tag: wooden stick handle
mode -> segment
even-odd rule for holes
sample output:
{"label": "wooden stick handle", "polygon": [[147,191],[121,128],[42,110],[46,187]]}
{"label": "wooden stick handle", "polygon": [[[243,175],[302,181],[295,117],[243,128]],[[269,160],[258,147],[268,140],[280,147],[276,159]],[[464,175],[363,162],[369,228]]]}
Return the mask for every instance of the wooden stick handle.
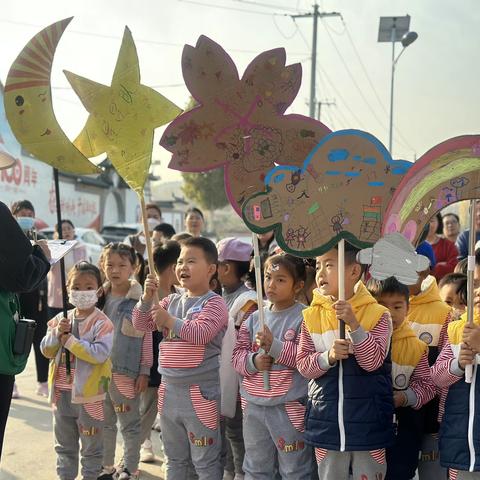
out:
{"label": "wooden stick handle", "polygon": [[[469,216],[470,214],[469,223],[469,240],[468,249],[467,272],[467,321],[470,325],[474,325],[474,281],[475,259],[476,228],[475,218],[476,214],[476,200],[474,199],[470,201]],[[465,369],[465,379],[466,383],[472,383],[473,365],[467,365]]]}
{"label": "wooden stick handle", "polygon": [[[338,299],[345,301],[345,239],[341,239],[338,245]],[[341,339],[345,339],[345,324],[341,319],[339,322],[339,331]]]}

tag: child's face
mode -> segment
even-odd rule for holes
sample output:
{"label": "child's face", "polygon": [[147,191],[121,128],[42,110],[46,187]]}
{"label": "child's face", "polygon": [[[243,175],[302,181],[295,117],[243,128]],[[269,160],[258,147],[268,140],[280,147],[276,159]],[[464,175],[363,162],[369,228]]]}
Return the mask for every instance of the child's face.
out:
{"label": "child's face", "polygon": [[204,252],[201,248],[194,246],[183,246],[180,255],[177,261],[176,270],[177,277],[180,283],[181,287],[194,294],[201,294],[206,293],[209,289],[210,281],[216,270],[216,265],[208,262]]}
{"label": "child's face", "polygon": [[88,290],[99,290],[100,286],[98,284],[96,276],[90,273],[83,272],[81,273],[77,273],[73,276],[69,282],[68,287],[69,290],[87,291]]}
{"label": "child's face", "polygon": [[[338,250],[333,249],[316,258],[316,283],[320,293],[325,296],[333,296],[334,298],[338,298]],[[356,264],[346,265],[345,266],[345,287],[346,291],[353,288],[358,279],[354,271]]]}
{"label": "child's face", "polygon": [[443,285],[439,290],[439,293],[442,300],[444,302],[453,308],[455,308],[459,305],[459,301],[457,293],[458,284],[452,283]]}
{"label": "child's face", "polygon": [[403,295],[396,293],[390,293],[388,294],[384,294],[377,298],[377,302],[385,307],[389,309],[392,319],[393,328],[396,329],[402,324],[406,317],[408,313],[408,305],[407,301]]}
{"label": "child's face", "polygon": [[228,286],[225,284],[228,284],[230,280],[231,282],[230,275],[232,267],[231,266],[228,262],[224,261],[225,262],[219,262],[217,269],[218,275],[218,279],[221,285],[224,286]]}
{"label": "child's face", "polygon": [[296,293],[295,282],[288,270],[283,265],[277,264],[268,264],[265,269],[264,276],[264,289],[268,300],[274,304],[279,303],[286,303],[294,301]]}
{"label": "child's face", "polygon": [[113,286],[123,285],[127,283],[134,272],[134,267],[126,255],[120,255],[119,253],[111,252],[107,254],[107,255],[104,261],[104,269],[107,280],[110,281]]}

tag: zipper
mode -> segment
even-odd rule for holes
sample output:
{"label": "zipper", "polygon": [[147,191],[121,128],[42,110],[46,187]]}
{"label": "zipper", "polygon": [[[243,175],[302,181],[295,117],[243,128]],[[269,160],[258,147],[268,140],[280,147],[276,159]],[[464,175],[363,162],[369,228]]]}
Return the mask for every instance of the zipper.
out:
{"label": "zipper", "polygon": [[343,379],[343,363],[340,359],[339,364],[338,387],[339,398],[338,405],[338,422],[340,437],[340,451],[343,452],[345,451],[345,434],[344,417],[343,406],[344,402]]}
{"label": "zipper", "polygon": [[477,368],[478,366],[476,362],[476,355],[475,355],[473,364],[473,368],[472,381],[470,386],[469,401],[469,410],[468,433],[468,441],[470,457],[470,461],[469,472],[473,472],[475,467],[475,463],[476,455],[474,443],[473,438],[473,432],[475,412],[475,389]]}

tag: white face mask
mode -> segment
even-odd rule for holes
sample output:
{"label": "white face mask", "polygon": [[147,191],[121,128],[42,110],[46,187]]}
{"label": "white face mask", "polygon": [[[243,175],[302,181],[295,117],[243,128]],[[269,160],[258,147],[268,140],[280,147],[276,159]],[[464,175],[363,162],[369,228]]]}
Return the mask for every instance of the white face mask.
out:
{"label": "white face mask", "polygon": [[156,226],[157,226],[161,223],[158,219],[154,218],[148,218],[147,221],[150,233],[151,232],[152,232]]}
{"label": "white face mask", "polygon": [[98,300],[97,291],[91,290],[82,291],[80,290],[71,290],[69,296],[69,302],[76,307],[81,310],[86,310],[96,305]]}

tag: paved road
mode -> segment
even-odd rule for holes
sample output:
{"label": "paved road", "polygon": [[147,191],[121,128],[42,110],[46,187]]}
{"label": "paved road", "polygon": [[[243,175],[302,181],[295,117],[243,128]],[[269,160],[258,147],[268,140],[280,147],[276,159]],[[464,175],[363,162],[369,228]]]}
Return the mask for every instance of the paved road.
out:
{"label": "paved road", "polygon": [[[55,468],[55,454],[53,446],[52,419],[51,411],[46,399],[35,394],[36,384],[35,368],[33,355],[31,355],[26,370],[16,379],[21,395],[20,399],[12,401],[4,442],[0,472],[0,480],[52,480],[56,479]],[[157,460],[154,464],[140,464],[141,472],[141,480],[162,479],[161,461]],[[161,452],[157,432],[152,432],[152,438],[155,452]],[[117,450],[117,455],[121,453],[121,447],[119,443]]]}

